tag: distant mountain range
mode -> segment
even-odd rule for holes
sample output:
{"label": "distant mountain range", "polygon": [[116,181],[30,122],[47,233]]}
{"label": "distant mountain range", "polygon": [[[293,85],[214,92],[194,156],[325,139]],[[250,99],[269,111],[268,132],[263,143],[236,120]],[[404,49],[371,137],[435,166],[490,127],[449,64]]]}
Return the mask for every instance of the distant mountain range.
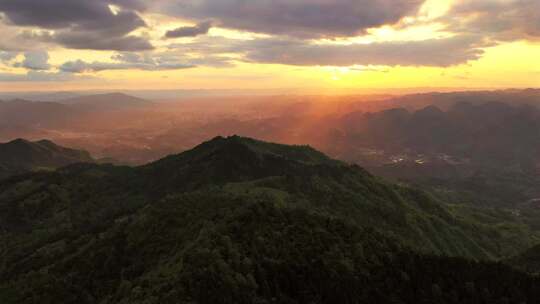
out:
{"label": "distant mountain range", "polygon": [[346,134],[343,143],[353,146],[357,144],[390,150],[401,150],[408,149],[423,153],[444,153],[480,161],[514,161],[535,156],[540,147],[540,110],[531,106],[511,106],[507,104],[498,102],[492,102],[476,105],[464,102],[460,102],[450,107],[447,111],[443,111],[433,105],[414,112],[403,109],[393,109],[375,113],[365,113],[359,112],[349,114],[343,118],[343,129]]}
{"label": "distant mountain range", "polygon": [[426,93],[412,94],[396,97],[386,99],[383,103],[386,107],[402,107],[411,110],[417,110],[432,105],[436,106],[444,110],[449,109],[458,103],[467,102],[476,105],[495,102],[501,103],[505,103],[516,106],[525,105],[540,106],[540,89],[534,89],[517,89],[486,91],[465,91],[461,92],[433,93]]}
{"label": "distant mountain range", "polygon": [[59,103],[51,102],[35,102],[24,100],[12,100],[10,101],[0,101],[0,127],[21,127],[28,128],[36,126],[47,127],[56,127],[61,125],[71,118],[78,114],[78,111],[74,108]]}
{"label": "distant mountain range", "polygon": [[329,146],[340,158],[359,163],[378,175],[413,183],[428,185],[433,188],[459,191],[452,199],[461,200],[465,198],[477,204],[516,208],[526,201],[540,197],[540,189],[537,185],[540,181],[540,109],[529,105],[513,106],[505,103],[493,102],[478,104],[467,102],[458,102],[445,111],[433,105],[413,112],[400,108],[371,113],[356,112],[346,115],[336,124],[339,131],[329,135]]}
{"label": "distant mountain range", "polygon": [[[533,302],[540,297],[538,279],[489,260],[513,255],[537,243],[538,236],[507,217],[505,227],[493,225],[494,217],[466,217],[455,212],[422,191],[389,183],[373,176],[361,168],[334,160],[307,146],[285,146],[235,136],[227,138],[218,137],[183,153],[140,167],[117,167],[110,165],[76,164],[51,172],[43,172],[11,178],[0,183],[0,251],[0,298],[3,303],[213,303],[391,303],[398,298],[404,303],[460,303],[472,297],[482,299],[483,303],[499,303]],[[474,262],[463,257],[479,259],[484,262]]]}
{"label": "distant mountain range", "polygon": [[143,99],[120,93],[111,93],[109,94],[105,94],[85,96],[78,97],[60,100],[59,103],[80,107],[88,109],[99,109],[101,110],[106,109],[110,110],[126,108],[133,107],[138,107],[147,106],[152,103]]}
{"label": "distant mountain range", "polygon": [[93,94],[81,94],[73,92],[41,92],[43,93],[36,92],[32,93],[32,92],[27,93],[23,92],[14,92],[8,93],[4,92],[0,92],[0,99],[7,100],[22,99],[26,100],[30,100],[44,102],[55,102],[68,99],[79,97],[87,95],[95,95]]}
{"label": "distant mountain range", "polygon": [[22,139],[18,139],[7,143],[0,144],[0,179],[10,176],[40,170],[50,170],[76,163],[89,162],[94,162],[90,154],[84,151],[66,148],[59,146],[48,140],[44,140],[32,142]]}
{"label": "distant mountain range", "polygon": [[54,102],[32,101],[18,99],[7,101],[0,101],[0,128],[18,126],[26,128],[36,127],[43,128],[55,128],[65,126],[72,122],[77,121],[81,115],[86,115],[90,112],[104,112],[138,108],[151,105],[151,102],[124,94],[115,93],[111,94],[95,95],[58,100]]}

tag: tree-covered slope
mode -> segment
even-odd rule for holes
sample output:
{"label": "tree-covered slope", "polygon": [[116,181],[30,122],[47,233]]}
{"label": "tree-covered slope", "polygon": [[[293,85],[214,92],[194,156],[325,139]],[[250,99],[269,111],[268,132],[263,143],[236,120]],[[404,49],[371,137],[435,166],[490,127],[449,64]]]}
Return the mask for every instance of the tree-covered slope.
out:
{"label": "tree-covered slope", "polygon": [[537,300],[536,279],[499,264],[473,262],[444,256],[461,256],[487,259],[509,255],[531,246],[532,241],[526,228],[499,229],[488,224],[459,217],[422,192],[386,183],[372,176],[361,168],[334,161],[308,147],[291,147],[266,143],[244,138],[233,137],[215,139],[182,154],[171,156],[155,163],[136,168],[89,164],[78,164],[52,172],[42,172],[10,178],[0,183],[0,299],[4,303],[361,303],[369,302],[390,303],[533,303]]}
{"label": "tree-covered slope", "polygon": [[32,142],[22,139],[18,139],[7,143],[0,144],[0,179],[12,175],[43,169],[53,169],[75,163],[84,162],[93,162],[91,156],[85,151],[71,149],[59,146],[48,140],[44,140]]}
{"label": "tree-covered slope", "polygon": [[505,262],[510,265],[525,272],[535,274],[540,274],[540,245],[537,245],[513,257],[506,260]]}

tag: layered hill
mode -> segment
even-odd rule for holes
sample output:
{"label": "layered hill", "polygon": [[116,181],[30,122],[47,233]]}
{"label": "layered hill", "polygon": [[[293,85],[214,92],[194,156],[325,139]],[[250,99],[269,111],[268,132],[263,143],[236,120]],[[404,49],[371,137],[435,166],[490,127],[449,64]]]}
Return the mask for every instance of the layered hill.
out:
{"label": "layered hill", "polygon": [[449,109],[459,103],[465,102],[469,102],[475,105],[480,105],[493,102],[500,103],[504,103],[517,106],[530,105],[537,107],[540,106],[540,89],[511,89],[507,90],[485,91],[469,91],[441,93],[423,93],[407,95],[391,98],[383,102],[389,107],[406,107],[407,109],[416,110],[421,109],[427,106],[434,105],[442,109]]}
{"label": "layered hill", "polygon": [[17,139],[7,143],[0,144],[0,178],[4,178],[8,176],[39,170],[50,170],[76,163],[89,162],[94,161],[87,151],[78,150],[62,147],[50,141],[46,140],[37,141],[33,142],[22,139]]}
{"label": "layered hill", "polygon": [[371,175],[361,168],[333,160],[307,146],[284,146],[234,136],[227,138],[218,137],[189,151],[137,168],[90,164],[78,164],[55,171],[11,178],[0,183],[0,240],[3,245],[0,266],[0,298],[5,303],[268,303],[360,303],[364,302],[391,303],[397,299],[404,303],[434,302],[459,303],[473,296],[484,301],[507,299],[505,303],[534,302],[538,297],[538,282],[533,278],[500,264],[472,262],[458,257],[466,257],[487,260],[516,253],[531,246],[535,239],[525,227],[493,227],[488,223],[463,219],[421,191],[390,184]]}
{"label": "layered hill", "polygon": [[454,105],[445,112],[434,106],[430,106],[414,112],[401,108],[372,113],[355,112],[343,117],[341,127],[346,137],[344,143],[349,146],[360,145],[373,147],[396,151],[403,151],[408,149],[422,153],[443,153],[457,155],[470,158],[478,162],[519,161],[523,158],[529,158],[534,155],[540,146],[538,139],[538,128],[540,124],[540,110],[531,106],[511,106],[505,103],[493,102],[477,105],[465,101]]}
{"label": "layered hill", "polygon": [[151,104],[149,101],[143,99],[128,95],[120,93],[110,93],[108,94],[102,94],[83,96],[66,99],[60,101],[60,103],[73,106],[77,108],[89,110],[115,110],[140,107],[147,106]]}
{"label": "layered hill", "polygon": [[78,121],[92,114],[107,113],[113,111],[136,109],[153,104],[143,99],[119,93],[112,93],[110,94],[105,94],[82,96],[59,100],[52,102],[24,100],[25,99],[16,99],[8,101],[0,101],[0,128],[13,127],[35,128],[39,129],[62,128],[69,128],[77,125]]}
{"label": "layered hill", "polygon": [[36,102],[20,99],[7,101],[0,101],[0,128],[9,127],[34,127],[43,126],[56,127],[62,125],[70,117],[78,114],[78,111],[66,105],[54,102]]}
{"label": "layered hill", "polygon": [[540,197],[540,190],[537,186],[540,179],[540,132],[540,109],[529,105],[513,106],[507,103],[499,102],[474,103],[457,101],[444,111],[437,107],[430,106],[417,111],[411,111],[401,108],[372,113],[355,112],[343,117],[339,128],[341,136],[333,136],[336,140],[332,146],[341,158],[359,163],[376,174],[392,179],[425,185],[432,189],[443,189],[445,193],[456,192],[454,199],[492,207],[516,208],[528,201]]}

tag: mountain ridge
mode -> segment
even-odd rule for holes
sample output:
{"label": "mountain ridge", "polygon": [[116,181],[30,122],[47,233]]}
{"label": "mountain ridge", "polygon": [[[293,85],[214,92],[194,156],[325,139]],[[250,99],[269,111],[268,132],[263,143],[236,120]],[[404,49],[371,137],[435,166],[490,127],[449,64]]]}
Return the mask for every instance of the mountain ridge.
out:
{"label": "mountain ridge", "polygon": [[32,142],[24,139],[19,138],[6,143],[0,143],[0,169],[0,178],[22,173],[29,172],[40,169],[53,169],[79,162],[95,162],[87,151],[66,148],[58,145],[48,140],[41,140]]}
{"label": "mountain ridge", "polygon": [[[530,247],[534,239],[523,226],[505,227],[504,232],[487,223],[466,221],[422,191],[389,183],[373,176],[360,167],[333,160],[310,147],[281,145],[233,136],[227,138],[217,137],[190,150],[140,167],[123,167],[108,165],[78,163],[50,172],[33,173],[0,181],[0,244],[4,244],[0,274],[0,297],[6,304],[23,303],[168,303],[185,302],[210,303],[270,303],[274,299],[279,302],[298,303],[357,303],[356,299],[390,303],[392,297],[405,298],[416,304],[424,295],[415,291],[436,283],[442,294],[455,292],[459,298],[466,298],[467,282],[488,290],[497,298],[516,297],[523,300],[535,298],[535,279],[506,266],[462,259],[467,257],[485,261],[515,254],[519,250]],[[505,287],[494,289],[489,286],[510,286],[521,285],[520,293],[510,294]],[[392,285],[401,288],[389,288],[385,278],[392,278]]]}

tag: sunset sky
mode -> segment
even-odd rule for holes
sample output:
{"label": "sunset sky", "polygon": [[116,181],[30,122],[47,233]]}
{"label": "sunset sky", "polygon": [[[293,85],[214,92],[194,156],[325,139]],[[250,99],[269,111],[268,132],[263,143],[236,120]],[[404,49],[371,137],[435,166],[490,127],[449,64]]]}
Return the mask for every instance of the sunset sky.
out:
{"label": "sunset sky", "polygon": [[540,0],[214,0],[0,0],[0,91],[26,90],[131,89],[247,89],[303,88],[320,90],[448,87],[453,88],[481,88],[540,87]]}

